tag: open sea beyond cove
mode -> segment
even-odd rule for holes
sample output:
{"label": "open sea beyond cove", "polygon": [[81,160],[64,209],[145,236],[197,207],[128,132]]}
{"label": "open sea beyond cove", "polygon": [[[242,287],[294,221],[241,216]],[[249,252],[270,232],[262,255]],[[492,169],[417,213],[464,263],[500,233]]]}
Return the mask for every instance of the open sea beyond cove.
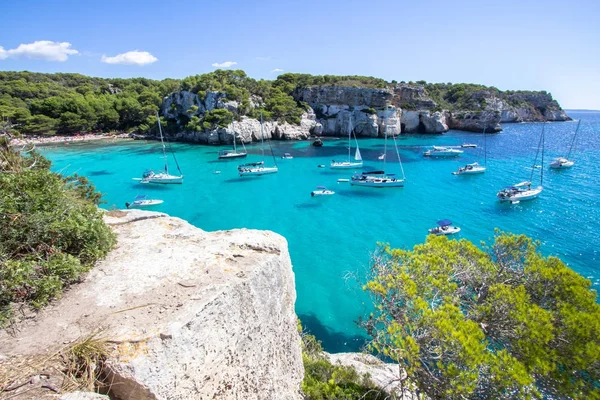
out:
{"label": "open sea beyond cove", "polygon": [[[501,134],[486,135],[487,170],[484,174],[455,176],[450,173],[468,162],[484,163],[484,136],[480,133],[450,131],[443,135],[402,135],[397,141],[406,177],[405,187],[380,189],[351,187],[349,183],[337,183],[338,178],[350,178],[353,170],[332,170],[328,168],[332,159],[347,160],[347,138],[325,139],[323,148],[312,147],[310,142],[271,142],[280,173],[258,177],[238,177],[237,164],[262,160],[260,143],[247,146],[249,154],[246,159],[217,161],[217,152],[230,146],[215,147],[176,143],[171,145],[185,176],[183,185],[145,185],[132,180],[148,169],[160,170],[163,166],[160,143],[139,141],[74,143],[57,148],[41,147],[43,153],[53,161],[53,170],[66,174],[76,173],[89,177],[104,195],[104,208],[123,208],[138,195],[164,200],[163,204],[151,209],[182,218],[206,231],[246,228],[273,230],[287,238],[295,274],[297,294],[296,310],[304,325],[322,341],[326,351],[357,351],[364,341],[364,333],[354,322],[369,311],[369,300],[361,288],[370,257],[379,242],[389,243],[394,247],[408,249],[425,240],[428,231],[439,219],[450,219],[463,230],[453,238],[465,238],[477,244],[492,241],[495,228],[514,233],[523,233],[540,241],[542,254],[558,256],[576,271],[592,281],[597,290],[600,284],[600,112],[568,112],[575,121],[545,124],[544,166],[533,171],[532,186],[538,186],[542,171],[544,190],[538,199],[517,204],[499,204],[496,192],[505,186],[529,180],[543,123],[504,124]],[[382,169],[383,139],[358,139],[366,170]],[[464,143],[478,144],[455,159],[428,159],[422,153],[433,145],[460,145]],[[579,118],[582,122],[571,158],[576,162],[570,170],[551,170],[548,165],[554,157],[566,156]],[[387,172],[401,174],[391,138],[387,150]],[[311,197],[310,192],[320,185],[335,191],[333,196]],[[265,164],[270,167],[273,162],[266,144]],[[176,173],[173,157],[169,156],[170,172]],[[294,159],[280,159],[285,152],[293,154]]]}

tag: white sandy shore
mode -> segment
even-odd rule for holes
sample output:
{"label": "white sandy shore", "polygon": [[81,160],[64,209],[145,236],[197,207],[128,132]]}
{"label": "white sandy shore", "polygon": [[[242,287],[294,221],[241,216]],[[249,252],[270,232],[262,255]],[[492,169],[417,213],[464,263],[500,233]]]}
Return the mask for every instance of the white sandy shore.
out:
{"label": "white sandy shore", "polygon": [[13,146],[21,146],[27,144],[45,145],[46,144],[67,144],[71,142],[75,142],[99,140],[118,139],[129,138],[129,134],[125,133],[120,134],[86,134],[71,136],[44,136],[20,138],[14,138],[9,142]]}

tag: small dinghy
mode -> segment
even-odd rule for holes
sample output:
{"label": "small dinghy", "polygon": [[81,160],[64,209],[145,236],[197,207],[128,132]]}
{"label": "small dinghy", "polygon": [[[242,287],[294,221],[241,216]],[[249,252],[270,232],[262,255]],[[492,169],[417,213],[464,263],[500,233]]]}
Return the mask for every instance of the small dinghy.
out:
{"label": "small dinghy", "polygon": [[144,208],[158,205],[163,203],[163,200],[147,199],[147,195],[138,195],[132,203],[126,202],[125,204],[128,209],[135,208]]}
{"label": "small dinghy", "polygon": [[345,178],[339,178],[337,181],[338,183],[349,182],[349,179]]}
{"label": "small dinghy", "polygon": [[311,194],[312,197],[321,196],[328,196],[336,194],[334,193],[336,192],[327,189],[326,187],[322,186],[317,186],[317,190],[312,191]]}
{"label": "small dinghy", "polygon": [[284,153],[284,155],[280,157],[283,159],[293,159],[293,156],[289,153]]}
{"label": "small dinghy", "polygon": [[451,225],[453,221],[446,219],[437,222],[438,226],[433,228],[429,229],[429,234],[433,234],[438,236],[445,235],[451,235],[460,232],[461,228]]}
{"label": "small dinghy", "polygon": [[476,144],[466,143],[461,145],[462,148],[477,148],[477,145]]}

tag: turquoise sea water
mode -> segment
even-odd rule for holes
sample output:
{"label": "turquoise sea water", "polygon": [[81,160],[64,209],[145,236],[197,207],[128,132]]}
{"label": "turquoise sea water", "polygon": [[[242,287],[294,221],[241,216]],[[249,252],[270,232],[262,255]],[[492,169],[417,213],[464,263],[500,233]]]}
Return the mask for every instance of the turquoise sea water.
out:
{"label": "turquoise sea water", "polygon": [[[542,126],[538,123],[506,124],[500,134],[487,136],[487,173],[474,176],[454,176],[450,173],[467,162],[483,161],[483,135],[474,133],[451,131],[443,135],[407,135],[399,138],[398,143],[407,180],[404,188],[374,189],[352,187],[347,183],[337,183],[337,178],[349,178],[352,171],[321,169],[316,166],[347,157],[347,140],[327,139],[323,148],[314,148],[307,142],[273,142],[272,146],[277,158],[289,151],[295,158],[291,160],[277,159],[280,173],[261,177],[238,177],[236,167],[240,163],[260,160],[260,145],[248,146],[249,156],[243,160],[217,161],[217,152],[225,147],[179,144],[172,144],[185,176],[184,185],[142,185],[131,180],[148,168],[161,169],[162,163],[159,143],[153,142],[75,143],[59,148],[43,148],[43,153],[53,161],[53,169],[68,174],[76,173],[88,176],[105,195],[106,207],[121,207],[140,193],[165,201],[156,209],[184,219],[207,231],[245,227],[274,230],[287,238],[296,279],[297,297],[296,309],[304,324],[323,341],[326,349],[334,352],[356,350],[362,342],[362,332],[354,322],[368,310],[368,298],[362,293],[358,279],[362,278],[378,241],[408,249],[424,240],[428,230],[439,219],[448,218],[463,229],[458,236],[476,242],[492,240],[495,226],[506,231],[525,234],[541,241],[543,254],[559,256],[578,272],[592,280],[596,288],[600,288],[600,185],[600,113],[572,112],[571,116],[582,121],[574,154],[575,166],[568,170],[549,170],[551,158],[566,155],[577,121],[546,124],[543,192],[538,199],[515,205],[500,204],[494,196],[501,187],[529,179]],[[466,142],[479,144],[477,149],[466,149],[461,158],[441,160],[424,158],[421,153],[433,145],[458,145]],[[359,142],[366,170],[383,166],[377,158],[383,151],[383,139],[364,139]],[[319,184],[336,191],[336,195],[326,198],[311,198],[310,193]],[[388,147],[388,171],[400,172],[393,145]],[[533,178],[534,186],[539,182],[539,168]],[[171,169],[176,170],[171,158]]]}

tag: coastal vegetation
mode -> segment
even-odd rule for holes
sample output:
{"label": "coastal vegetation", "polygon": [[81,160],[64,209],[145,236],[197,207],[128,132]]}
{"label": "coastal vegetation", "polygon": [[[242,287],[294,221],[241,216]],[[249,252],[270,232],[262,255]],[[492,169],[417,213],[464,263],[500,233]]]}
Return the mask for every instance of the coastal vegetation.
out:
{"label": "coastal vegetation", "polygon": [[[166,79],[159,81],[145,78],[111,79],[99,78],[69,73],[48,74],[27,72],[0,72],[0,121],[11,126],[11,134],[40,135],[71,135],[83,132],[138,132],[144,134],[156,128],[155,115],[167,95],[179,91],[188,91],[198,95],[202,101],[209,92],[225,93],[224,101],[236,101],[235,113],[224,109],[222,115],[213,115],[211,111],[197,115],[198,105],[194,106],[176,118],[163,120],[166,132],[175,132],[182,128],[190,130],[207,129],[226,125],[231,118],[243,116],[258,118],[262,114],[264,120],[277,120],[299,125],[301,114],[308,109],[308,104],[296,100],[294,93],[299,88],[313,86],[337,86],[385,89],[397,85],[396,81],[388,82],[379,78],[360,76],[342,76],[287,73],[280,75],[274,80],[257,80],[247,76],[243,70],[218,70],[205,74],[190,76],[183,79]],[[486,97],[498,97],[515,106],[526,105],[531,97],[543,92],[510,91],[502,92],[496,88],[473,84],[430,83],[420,81],[403,85],[424,87],[425,91],[437,104],[434,110],[480,110],[486,106]],[[413,103],[403,103],[402,108],[413,109]],[[375,109],[367,107],[366,112],[375,113]],[[553,101],[552,106],[559,106]]]}
{"label": "coastal vegetation", "polygon": [[102,197],[85,177],[74,175],[65,177],[50,171],[50,162],[33,149],[16,150],[9,146],[5,137],[0,139],[0,327],[10,321],[16,310],[26,307],[40,308],[59,295],[66,286],[78,280],[81,274],[91,268],[97,260],[105,256],[115,243],[115,236],[103,222],[102,213],[97,207]]}
{"label": "coastal vegetation", "polygon": [[305,372],[304,379],[302,383],[302,391],[306,400],[350,400],[357,399],[372,400],[390,398],[373,383],[367,374],[363,375],[356,372],[352,367],[332,364],[323,351],[321,344],[314,336],[303,331],[299,321],[299,329],[302,339],[302,355]]}
{"label": "coastal vegetation", "polygon": [[412,250],[392,249],[384,244],[376,255],[372,265],[370,280],[364,287],[372,296],[376,310],[362,323],[372,337],[371,348],[386,358],[398,362],[420,391],[432,399],[461,398],[481,399],[486,398],[600,398],[600,307],[590,281],[577,274],[556,257],[543,257],[537,250],[538,244],[523,235],[514,235],[497,232],[494,244],[482,250],[466,240],[457,241],[432,236]]}

